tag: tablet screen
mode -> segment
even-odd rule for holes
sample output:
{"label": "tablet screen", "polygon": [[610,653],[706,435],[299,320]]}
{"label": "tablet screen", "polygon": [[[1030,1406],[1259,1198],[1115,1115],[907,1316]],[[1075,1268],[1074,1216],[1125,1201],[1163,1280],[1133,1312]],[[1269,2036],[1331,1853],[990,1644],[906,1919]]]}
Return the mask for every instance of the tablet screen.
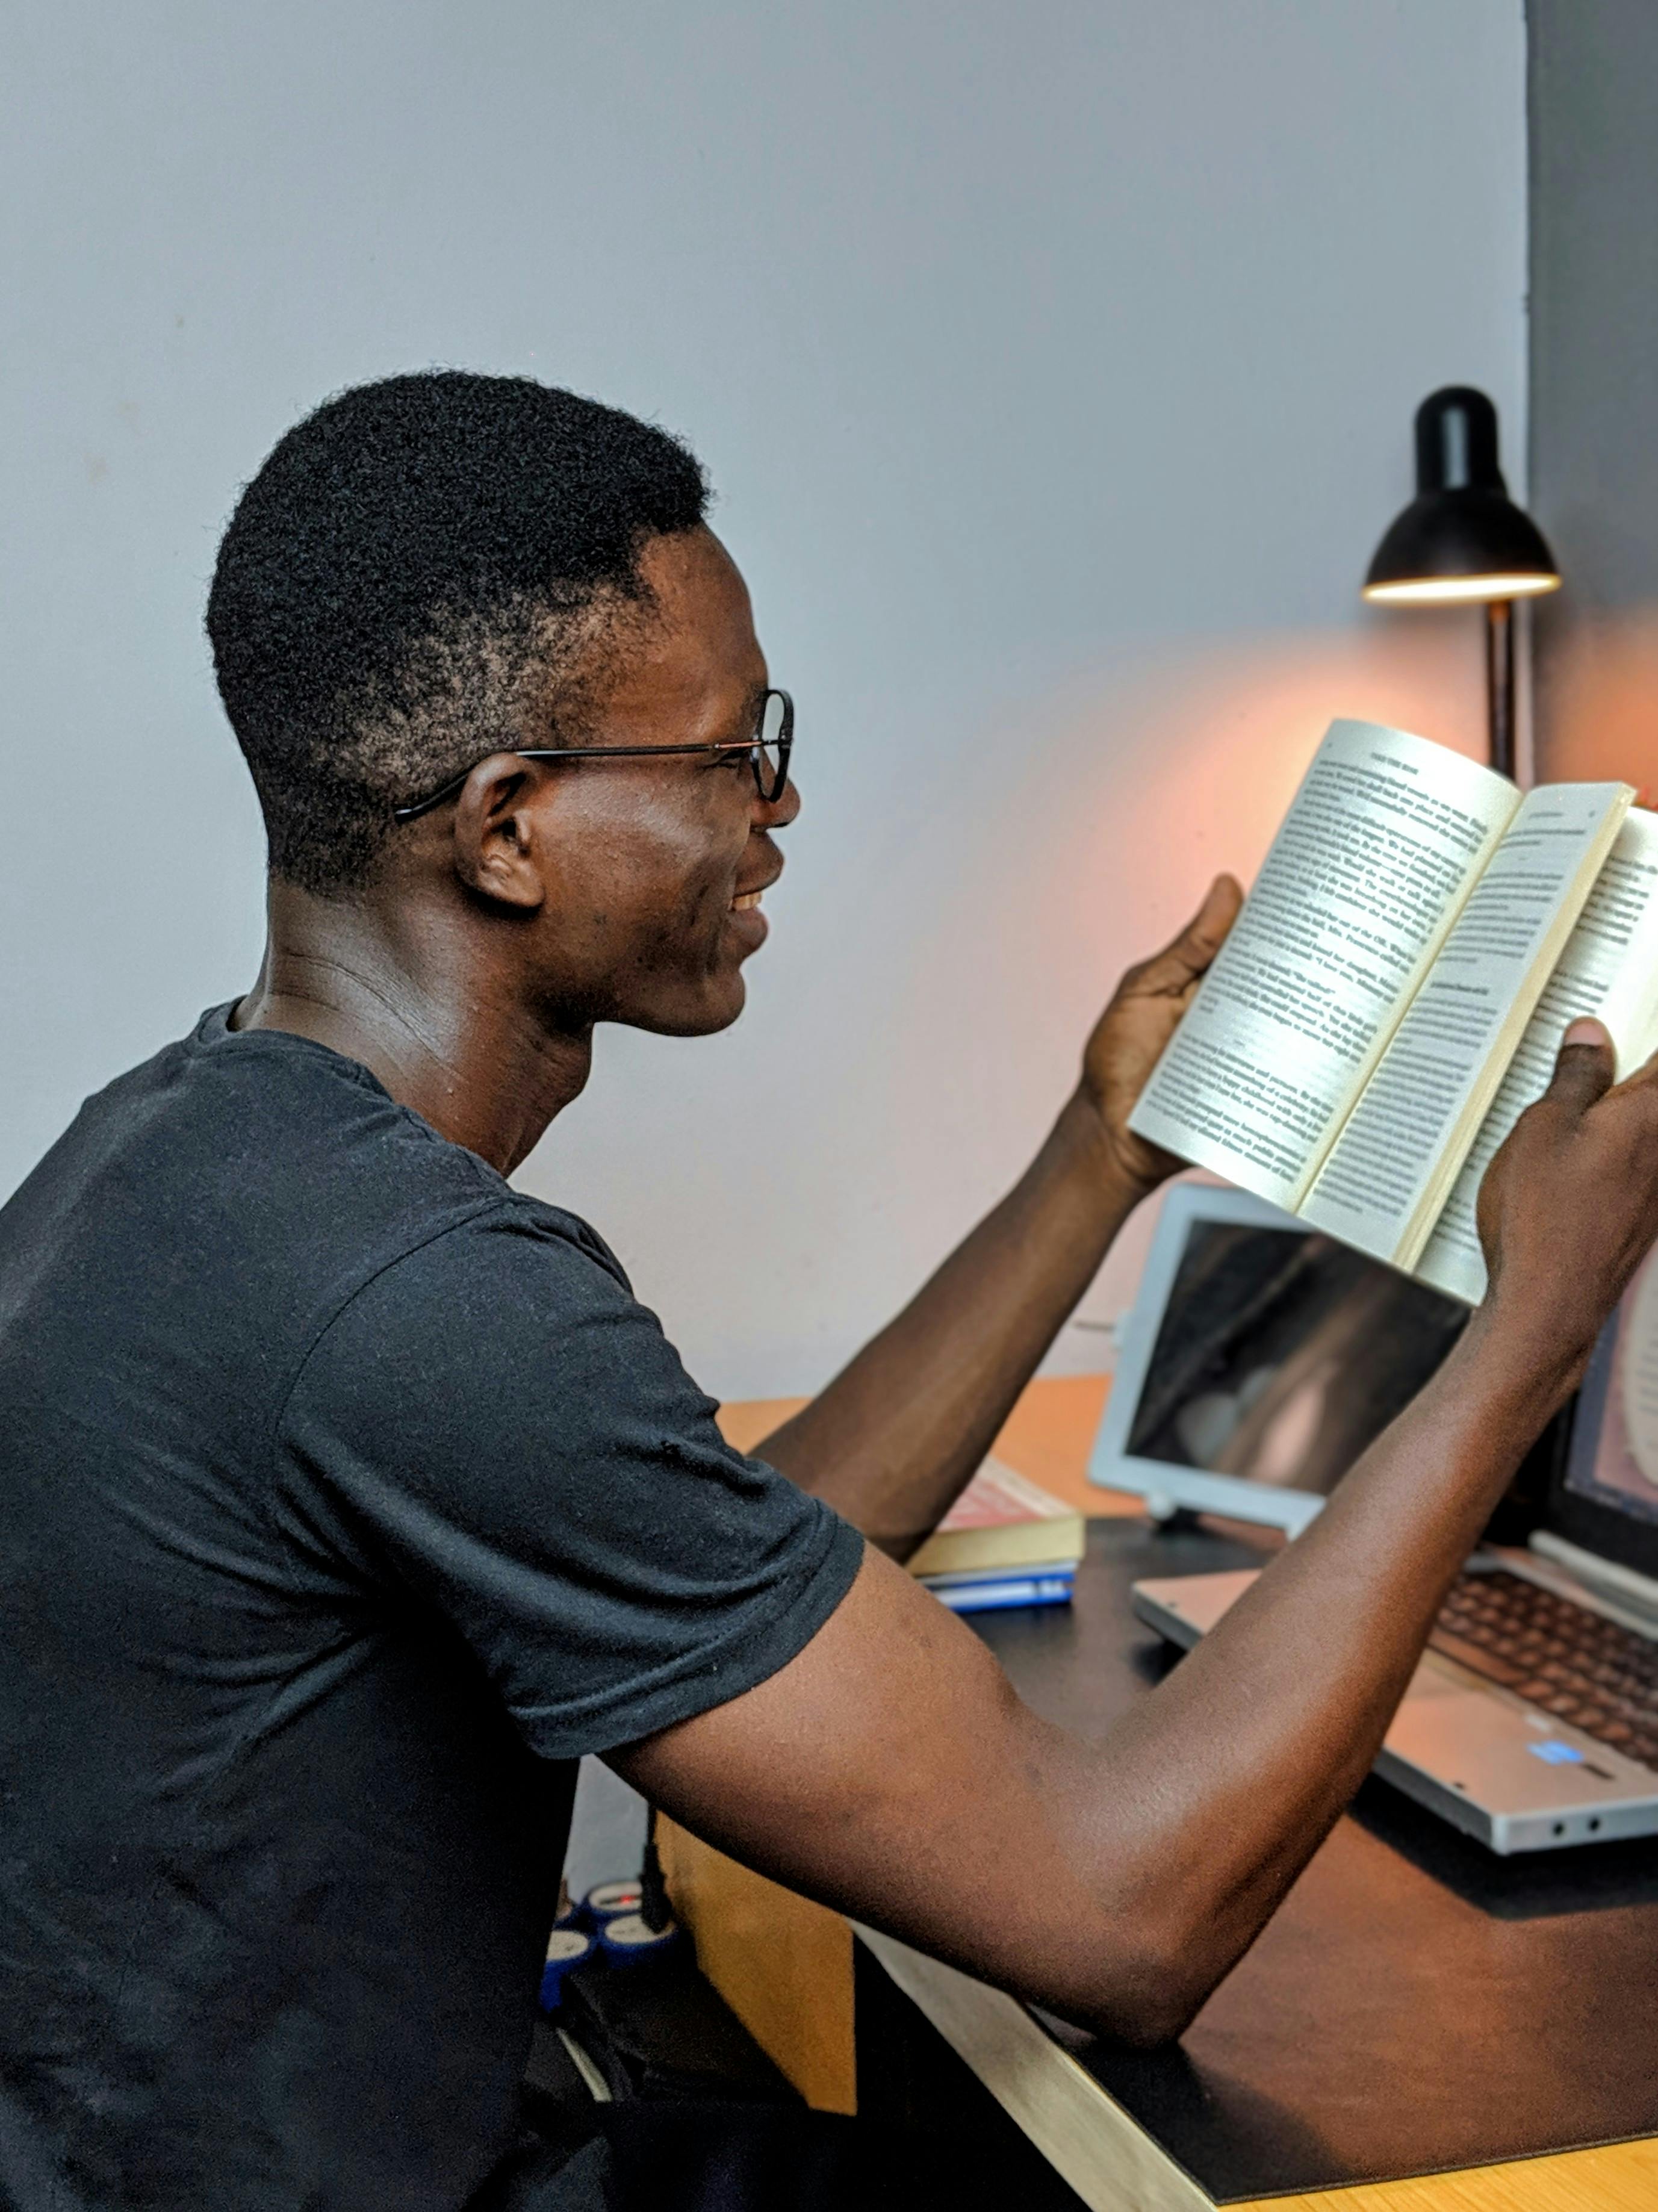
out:
{"label": "tablet screen", "polygon": [[1469,1309],[1319,1233],[1198,1218],[1190,1224],[1129,1430],[1129,1455],[1325,1496],[1433,1373],[1467,1321]]}
{"label": "tablet screen", "polygon": [[1650,1257],[1638,1272],[1596,1351],[1584,1382],[1566,1471],[1566,1489],[1576,1496],[1643,1522],[1658,1524],[1658,1264]]}

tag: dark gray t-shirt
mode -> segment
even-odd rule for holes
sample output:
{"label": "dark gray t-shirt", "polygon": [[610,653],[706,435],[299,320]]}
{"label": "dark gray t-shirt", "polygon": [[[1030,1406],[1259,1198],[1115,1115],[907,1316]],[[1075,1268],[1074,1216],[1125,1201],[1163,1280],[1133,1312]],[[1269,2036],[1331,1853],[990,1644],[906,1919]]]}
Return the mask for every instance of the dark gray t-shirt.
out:
{"label": "dark gray t-shirt", "polygon": [[539,1969],[567,1837],[574,1761],[719,1705],[768,1677],[805,1646],[850,1587],[862,1553],[856,1532],[769,1468],[735,1452],[610,1251],[582,1222],[527,1197],[402,1107],[359,1065],[290,1036],[230,1033],[223,1011],[95,1097],[0,1215],[0,2204],[70,2212],[165,2206],[171,2212],[439,2212],[469,2203],[511,2148]]}

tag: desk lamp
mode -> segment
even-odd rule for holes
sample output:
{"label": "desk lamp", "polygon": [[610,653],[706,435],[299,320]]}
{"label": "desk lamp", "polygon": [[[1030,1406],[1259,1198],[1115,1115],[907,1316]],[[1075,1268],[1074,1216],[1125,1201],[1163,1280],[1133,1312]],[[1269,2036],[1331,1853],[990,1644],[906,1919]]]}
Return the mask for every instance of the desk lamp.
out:
{"label": "desk lamp", "polygon": [[1509,500],[1499,463],[1497,410],[1488,397],[1475,388],[1448,386],[1424,399],[1415,416],[1417,495],[1388,527],[1372,560],[1362,592],[1367,601],[1409,605],[1483,603],[1485,609],[1490,765],[1506,775],[1514,775],[1514,678],[1513,601],[1554,591],[1561,580],[1550,548],[1527,515]]}

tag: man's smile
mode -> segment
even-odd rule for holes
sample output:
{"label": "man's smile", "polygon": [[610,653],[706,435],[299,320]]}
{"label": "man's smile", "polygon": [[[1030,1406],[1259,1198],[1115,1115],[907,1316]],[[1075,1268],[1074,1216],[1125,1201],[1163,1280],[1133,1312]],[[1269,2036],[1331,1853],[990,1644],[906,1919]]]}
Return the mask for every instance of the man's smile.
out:
{"label": "man's smile", "polygon": [[744,957],[758,950],[769,931],[767,919],[759,910],[764,893],[774,884],[781,872],[781,858],[774,852],[771,857],[774,863],[762,878],[734,891],[728,910],[728,921],[744,948]]}
{"label": "man's smile", "polygon": [[[783,859],[773,848],[770,857],[774,863],[768,873],[757,881],[735,891],[730,904],[730,911],[733,915],[751,913],[759,908],[764,894],[776,884],[783,870]],[[763,921],[756,915],[756,923],[763,935]]]}

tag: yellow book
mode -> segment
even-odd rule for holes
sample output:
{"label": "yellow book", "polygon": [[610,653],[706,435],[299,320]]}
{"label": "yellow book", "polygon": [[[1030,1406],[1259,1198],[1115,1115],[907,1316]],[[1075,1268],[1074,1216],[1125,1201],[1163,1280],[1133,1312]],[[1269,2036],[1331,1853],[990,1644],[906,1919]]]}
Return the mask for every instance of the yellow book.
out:
{"label": "yellow book", "polygon": [[1084,1515],[992,1456],[987,1458],[935,1531],[908,1560],[909,1572],[920,1577],[1080,1562],[1085,1550],[1086,1533]]}

